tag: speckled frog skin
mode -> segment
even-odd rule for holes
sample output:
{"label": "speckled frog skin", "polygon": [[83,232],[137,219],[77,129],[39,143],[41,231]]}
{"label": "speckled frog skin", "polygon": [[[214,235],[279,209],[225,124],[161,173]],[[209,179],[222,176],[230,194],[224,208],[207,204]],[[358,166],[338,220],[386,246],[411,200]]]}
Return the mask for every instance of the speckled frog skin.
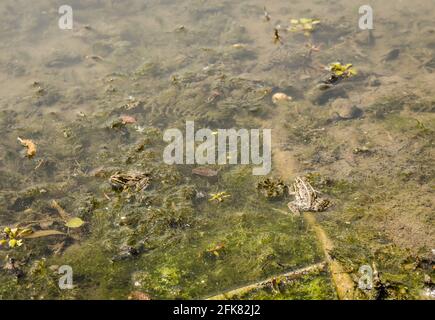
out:
{"label": "speckled frog skin", "polygon": [[289,194],[294,196],[296,198],[287,204],[292,213],[296,215],[300,215],[301,211],[307,211],[320,212],[325,210],[330,206],[330,201],[326,199],[319,196],[319,192],[314,189],[311,185],[305,178],[301,177],[297,177],[294,182],[292,188],[289,188]]}

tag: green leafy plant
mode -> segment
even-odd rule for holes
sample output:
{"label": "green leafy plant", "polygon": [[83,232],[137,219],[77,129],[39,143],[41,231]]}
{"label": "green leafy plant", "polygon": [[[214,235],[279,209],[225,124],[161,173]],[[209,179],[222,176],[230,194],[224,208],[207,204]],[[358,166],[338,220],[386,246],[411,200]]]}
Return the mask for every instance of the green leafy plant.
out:
{"label": "green leafy plant", "polygon": [[328,70],[332,72],[335,76],[340,77],[350,78],[351,77],[357,75],[357,73],[356,69],[354,69],[352,64],[349,64],[343,65],[339,62],[334,62],[329,65]]}
{"label": "green leafy plant", "polygon": [[0,241],[0,246],[4,246],[6,245],[10,248],[14,248],[22,246],[23,242],[21,238],[32,233],[32,230],[27,228],[15,228],[5,227],[2,233],[2,238]]}

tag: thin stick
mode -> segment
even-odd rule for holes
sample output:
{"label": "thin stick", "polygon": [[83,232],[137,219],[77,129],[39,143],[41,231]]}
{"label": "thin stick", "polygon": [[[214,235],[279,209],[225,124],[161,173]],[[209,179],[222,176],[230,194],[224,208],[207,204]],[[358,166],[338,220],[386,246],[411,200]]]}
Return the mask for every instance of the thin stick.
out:
{"label": "thin stick", "polygon": [[313,273],[317,273],[324,270],[326,265],[325,261],[320,263],[316,264],[300,269],[282,274],[274,276],[265,280],[239,288],[220,294],[207,298],[207,300],[226,300],[231,299],[237,296],[239,297],[252,291],[264,288],[268,286],[272,286],[278,281],[282,283],[288,282],[294,280],[303,276],[307,274]]}

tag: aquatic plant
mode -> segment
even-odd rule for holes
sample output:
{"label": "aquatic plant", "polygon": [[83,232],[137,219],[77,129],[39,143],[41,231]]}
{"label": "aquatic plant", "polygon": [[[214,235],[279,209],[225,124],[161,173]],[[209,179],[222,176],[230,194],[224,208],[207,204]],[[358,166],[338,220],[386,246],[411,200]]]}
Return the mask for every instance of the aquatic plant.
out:
{"label": "aquatic plant", "polygon": [[277,199],[283,197],[287,190],[287,187],[285,183],[280,179],[274,179],[268,178],[266,179],[261,181],[257,183],[256,188],[260,193],[268,199]]}
{"label": "aquatic plant", "polygon": [[231,195],[224,191],[223,192],[213,193],[210,196],[212,197],[208,200],[211,201],[222,202],[226,200],[224,199],[231,197]]}
{"label": "aquatic plant", "polygon": [[328,70],[332,72],[335,76],[340,77],[350,78],[351,77],[357,75],[357,71],[354,69],[352,64],[349,64],[343,65],[339,62],[334,62],[329,65]]}
{"label": "aquatic plant", "polygon": [[27,235],[31,234],[33,230],[26,228],[15,228],[5,227],[2,233],[2,238],[0,241],[0,246],[3,246],[8,245],[9,248],[13,248],[22,246],[23,242],[22,238]]}
{"label": "aquatic plant", "polygon": [[307,18],[302,18],[298,19],[291,19],[290,21],[291,25],[288,29],[288,31],[294,32],[303,31],[306,36],[308,36],[314,31],[316,26],[320,24],[320,20],[319,19]]}

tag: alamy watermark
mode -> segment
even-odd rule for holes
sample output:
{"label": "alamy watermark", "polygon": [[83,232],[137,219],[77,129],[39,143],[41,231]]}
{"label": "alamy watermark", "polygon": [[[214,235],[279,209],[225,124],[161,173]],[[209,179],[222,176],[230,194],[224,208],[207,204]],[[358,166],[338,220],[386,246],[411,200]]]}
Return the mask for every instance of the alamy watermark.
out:
{"label": "alamy watermark", "polygon": [[167,129],[164,133],[163,138],[165,142],[170,142],[164,150],[163,159],[166,164],[217,164],[221,165],[230,164],[248,164],[259,165],[259,167],[254,167],[252,171],[253,175],[267,175],[271,170],[271,129],[238,129],[219,129],[214,132],[206,127],[195,132],[194,121],[186,121],[185,138],[182,131],[178,129]]}
{"label": "alamy watermark", "polygon": [[61,6],[60,6],[58,11],[61,16],[58,21],[58,25],[60,29],[65,30],[72,30],[73,28],[73,10],[71,6],[67,5],[63,5]]}
{"label": "alamy watermark", "polygon": [[371,6],[369,5],[364,5],[359,8],[359,14],[361,15],[359,21],[358,25],[361,30],[372,30],[373,28],[373,10]]}
{"label": "alamy watermark", "polygon": [[58,272],[58,273],[62,275],[59,279],[59,280],[58,284],[60,289],[72,289],[74,288],[73,283],[73,270],[71,266],[67,265],[63,265],[59,267]]}
{"label": "alamy watermark", "polygon": [[[65,30],[73,30],[73,9],[69,4],[60,6],[58,11],[61,16],[58,21],[58,25],[60,29]],[[358,11],[361,16],[360,16],[359,20],[358,25],[361,30],[373,30],[373,9],[369,4],[360,6]]]}
{"label": "alamy watermark", "polygon": [[373,288],[373,269],[368,265],[362,265],[359,269],[359,274],[360,272],[361,276],[358,281],[358,288],[362,290],[372,290]]}

